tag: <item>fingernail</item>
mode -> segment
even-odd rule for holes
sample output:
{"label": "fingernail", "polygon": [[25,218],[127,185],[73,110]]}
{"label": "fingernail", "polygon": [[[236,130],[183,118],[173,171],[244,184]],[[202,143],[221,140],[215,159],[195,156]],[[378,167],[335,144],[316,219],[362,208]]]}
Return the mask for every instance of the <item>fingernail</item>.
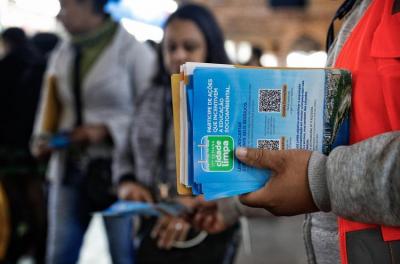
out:
{"label": "fingernail", "polygon": [[239,158],[245,158],[247,155],[247,148],[240,147],[236,149],[236,156]]}

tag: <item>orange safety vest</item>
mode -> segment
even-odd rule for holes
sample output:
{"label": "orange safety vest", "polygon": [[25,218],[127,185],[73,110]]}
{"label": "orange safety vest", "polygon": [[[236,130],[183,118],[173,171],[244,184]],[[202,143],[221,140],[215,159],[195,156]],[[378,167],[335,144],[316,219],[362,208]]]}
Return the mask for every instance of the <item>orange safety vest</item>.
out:
{"label": "orange safety vest", "polygon": [[[400,13],[395,8],[395,0],[374,0],[369,7],[346,41],[335,63],[335,67],[350,69],[353,79],[352,106],[350,132],[350,143],[352,144],[386,132],[400,130]],[[346,237],[347,232],[373,228],[380,228],[384,241],[400,240],[400,227],[391,227],[360,223],[340,218],[338,218],[341,259],[343,264],[347,264]]]}

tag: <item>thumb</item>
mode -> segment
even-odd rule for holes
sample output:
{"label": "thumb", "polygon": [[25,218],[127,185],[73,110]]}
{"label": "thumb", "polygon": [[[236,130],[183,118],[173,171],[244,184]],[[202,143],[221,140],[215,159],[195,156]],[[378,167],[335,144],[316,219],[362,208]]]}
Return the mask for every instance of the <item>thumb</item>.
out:
{"label": "thumb", "polygon": [[239,197],[240,202],[245,205],[252,207],[262,207],[262,201],[265,200],[267,192],[266,193],[263,186],[262,188],[256,191],[249,193],[241,195]]}
{"label": "thumb", "polygon": [[272,151],[264,149],[250,148],[244,148],[240,147],[236,149],[236,157],[242,162],[250,166],[258,168],[276,170],[283,162],[283,157],[281,156],[281,152],[277,151]]}
{"label": "thumb", "polygon": [[151,195],[148,191],[144,190],[142,194],[142,199],[144,202],[153,203],[153,199]]}

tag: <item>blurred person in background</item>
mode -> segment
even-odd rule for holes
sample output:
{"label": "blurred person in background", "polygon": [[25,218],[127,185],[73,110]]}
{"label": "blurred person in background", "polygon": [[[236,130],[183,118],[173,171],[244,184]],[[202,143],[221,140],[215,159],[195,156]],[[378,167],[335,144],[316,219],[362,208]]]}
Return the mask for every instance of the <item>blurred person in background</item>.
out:
{"label": "blurred person in background", "polygon": [[[240,201],[248,206],[266,209],[276,215],[292,215],[308,213],[304,227],[305,242],[309,263],[335,264],[400,263],[400,98],[399,94],[400,80],[400,38],[398,32],[400,25],[400,0],[346,0],[339,8],[331,25],[327,39],[328,59],[327,66],[347,69],[352,72],[352,103],[350,129],[350,146],[341,146],[336,148],[327,156],[314,152],[303,150],[272,151],[247,148],[237,149],[236,154],[239,160],[251,166],[271,170],[273,175],[262,189],[240,196]],[[200,226],[208,230],[218,229],[227,223],[215,207],[196,216]],[[338,19],[345,18],[338,34],[334,39],[333,23]],[[246,214],[244,205],[236,203],[236,216]]]}
{"label": "blurred person in background", "polygon": [[[47,69],[45,84],[37,117],[33,136],[32,151],[38,158],[51,154],[47,174],[50,182],[48,211],[49,225],[47,247],[47,264],[77,263],[84,235],[94,212],[104,209],[117,199],[112,190],[116,169],[113,163],[115,155],[126,141],[127,134],[134,112],[134,102],[149,87],[155,64],[155,53],[147,46],[139,42],[119,24],[113,21],[103,9],[108,0],[60,0],[61,8],[58,18],[69,34],[68,38],[63,40],[50,57]],[[112,263],[134,263],[132,237],[132,222],[130,217],[123,218],[104,219]]]}
{"label": "blurred person in background", "polygon": [[258,46],[252,46],[251,51],[251,56],[249,60],[246,64],[248,66],[254,66],[258,67],[262,66],[261,63],[261,58],[263,54],[263,50]]}
{"label": "blurred person in background", "polygon": [[41,32],[36,34],[31,38],[31,42],[47,61],[50,56],[51,53],[56,46],[59,41],[59,37],[55,34],[53,33]]}
{"label": "blurred person in background", "polygon": [[[196,203],[196,199],[192,197],[176,197],[176,173],[173,131],[172,100],[170,81],[171,74],[178,73],[180,65],[187,62],[229,63],[224,47],[224,41],[223,34],[214,17],[210,11],[202,6],[194,4],[188,4],[182,6],[168,18],[165,24],[165,34],[161,46],[159,59],[158,72],[153,82],[153,88],[147,92],[138,105],[138,110],[135,116],[131,145],[131,156],[127,155],[127,166],[120,168],[125,171],[119,184],[119,197],[123,199],[148,202],[168,200],[172,199],[181,204],[190,208]],[[142,238],[137,254],[138,263],[194,263],[232,263],[235,255],[238,241],[238,226],[237,222],[229,228],[213,235],[208,235],[206,239],[197,245],[187,248],[174,248],[177,241],[184,241],[198,233],[194,228],[181,217],[162,216],[157,219],[142,218],[139,234]],[[135,168],[129,168],[133,158]]]}
{"label": "blurred person in background", "polygon": [[[14,263],[23,256],[31,256],[39,263],[44,261],[45,237],[45,203],[43,189],[43,178],[40,173],[38,164],[31,155],[29,149],[30,136],[33,129],[34,117],[40,92],[45,65],[43,58],[30,43],[24,31],[19,28],[8,28],[1,33],[1,41],[5,52],[0,62],[0,122],[1,126],[0,133],[0,181],[8,201],[10,230],[10,234],[7,244],[5,262]],[[0,228],[7,228],[5,225]]]}

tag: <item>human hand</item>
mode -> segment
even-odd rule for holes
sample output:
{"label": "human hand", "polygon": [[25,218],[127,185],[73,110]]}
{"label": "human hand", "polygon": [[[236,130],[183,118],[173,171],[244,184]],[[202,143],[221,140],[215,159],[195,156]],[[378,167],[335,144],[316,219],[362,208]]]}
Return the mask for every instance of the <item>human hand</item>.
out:
{"label": "human hand", "polygon": [[218,204],[215,202],[209,202],[205,201],[200,195],[199,197],[194,216],[191,219],[192,223],[194,227],[200,230],[204,230],[210,234],[214,234],[219,233],[225,230],[229,227],[226,223],[223,215],[218,209]]}
{"label": "human hand", "polygon": [[171,249],[175,242],[182,241],[186,240],[187,235],[190,229],[191,225],[179,217],[175,217],[168,215],[162,215],[158,220],[151,233],[151,237],[154,239],[157,239],[157,245],[159,248],[168,250]]}
{"label": "human hand", "polygon": [[293,215],[314,212],[319,210],[313,200],[309,186],[307,169],[309,160],[312,152],[305,150],[293,150],[271,151],[263,149],[241,148],[236,149],[236,156],[239,160],[247,165],[263,169],[269,169],[272,173],[271,177],[264,187],[254,192],[246,194],[240,196],[240,201],[247,206],[264,208],[275,215]]}
{"label": "human hand", "polygon": [[197,206],[199,202],[200,201],[196,198],[198,197],[186,196],[180,196],[176,198],[175,201],[186,207],[188,210],[189,211],[193,211]]}
{"label": "human hand", "polygon": [[129,181],[126,181],[119,184],[117,192],[118,194],[118,198],[124,200],[128,200],[146,202],[153,203],[153,199],[151,194],[149,190],[143,186],[137,183]]}
{"label": "human hand", "polygon": [[35,158],[40,159],[44,159],[50,155],[53,150],[51,147],[49,147],[48,139],[43,139],[37,138],[39,139],[36,139],[34,144],[32,148],[32,154]]}
{"label": "human hand", "polygon": [[90,144],[94,144],[99,143],[105,140],[109,135],[108,128],[103,124],[87,124],[89,125],[84,125],[76,128],[72,131],[71,136],[71,141],[75,143],[82,144],[88,143]]}

